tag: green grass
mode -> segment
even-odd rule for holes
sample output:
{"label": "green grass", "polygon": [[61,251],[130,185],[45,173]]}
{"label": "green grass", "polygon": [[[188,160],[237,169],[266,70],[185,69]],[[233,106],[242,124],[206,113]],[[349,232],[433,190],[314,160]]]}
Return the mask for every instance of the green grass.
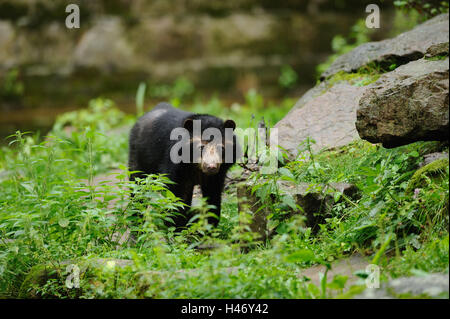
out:
{"label": "green grass", "polygon": [[448,54],[444,54],[442,55],[438,55],[431,57],[425,57],[426,60],[431,61],[439,61],[448,59]]}
{"label": "green grass", "polygon": [[[169,181],[163,177],[151,176],[146,184],[136,185],[128,183],[126,170],[128,129],[136,117],[122,114],[109,100],[94,100],[87,109],[65,114],[58,119],[49,137],[20,133],[10,138],[11,146],[1,148],[0,169],[5,172],[0,179],[0,297],[18,297],[103,298],[328,298],[350,287],[345,278],[337,277],[329,284],[315,284],[303,278],[302,270],[313,265],[324,264],[333,267],[333,262],[356,252],[378,260],[384,279],[422,272],[448,271],[448,164],[437,172],[441,178],[430,178],[416,185],[414,195],[407,192],[408,183],[426,152],[449,149],[433,142],[416,143],[389,150],[360,140],[339,149],[313,154],[305,144],[298,159],[279,169],[261,189],[262,197],[271,196],[263,188],[280,179],[289,179],[312,184],[338,182],[356,183],[361,192],[361,199],[339,201],[316,236],[296,217],[286,220],[278,218],[274,237],[269,241],[257,244],[244,253],[239,244],[250,240],[237,210],[237,200],[234,191],[224,194],[222,216],[218,229],[212,230],[205,222],[207,207],[201,209],[199,218],[190,229],[178,234],[164,226],[163,219],[180,204],[165,187]],[[236,119],[240,126],[255,125],[261,116],[273,123],[280,119],[292,105],[291,101],[282,102],[279,108],[267,106],[256,92],[250,92],[245,105],[236,105],[227,110],[216,98],[205,104],[195,103],[190,110]],[[66,289],[67,267],[63,260],[81,267],[80,289]],[[132,260],[128,267],[98,266],[82,266],[101,257]],[[130,228],[135,232],[135,243],[119,246],[113,239],[112,233]],[[289,199],[284,193],[271,198],[274,216],[289,211]],[[118,182],[93,185],[94,176],[118,168]],[[195,249],[201,244],[213,244],[219,247],[212,250]],[[136,221],[136,212],[143,212],[143,222]],[[132,199],[128,199],[132,188],[138,194]],[[308,161],[300,160],[307,155],[312,158]],[[152,204],[148,209],[141,201]]]}

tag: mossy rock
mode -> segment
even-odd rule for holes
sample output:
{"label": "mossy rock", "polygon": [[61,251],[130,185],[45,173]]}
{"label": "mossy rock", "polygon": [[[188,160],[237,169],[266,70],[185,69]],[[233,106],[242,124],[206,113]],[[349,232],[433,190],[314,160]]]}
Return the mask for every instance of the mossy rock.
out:
{"label": "mossy rock", "polygon": [[30,299],[39,298],[43,297],[37,294],[37,289],[45,285],[49,279],[54,279],[58,278],[58,274],[57,270],[53,267],[48,267],[50,266],[40,264],[40,265],[33,266],[29,272],[26,276],[21,286],[19,291],[18,298],[25,298]]}
{"label": "mossy rock", "polygon": [[[75,297],[82,292],[80,289],[69,289],[64,285],[68,275],[68,265],[74,265],[78,266],[80,278],[85,277],[87,272],[93,274],[96,272],[108,271],[115,268],[124,268],[132,265],[134,261],[130,260],[113,258],[91,258],[85,260],[81,259],[77,260],[69,260],[63,261],[57,264],[39,264],[32,267],[26,276],[19,290],[18,298],[30,299],[47,298],[53,298],[58,297],[59,292],[68,296]],[[49,291],[41,294],[37,292],[44,287],[50,280],[57,280],[58,284],[54,287],[58,290],[58,293],[54,295],[54,291]]]}
{"label": "mossy rock", "polygon": [[407,187],[406,192],[408,193],[413,191],[417,188],[422,188],[427,185],[427,181],[430,177],[432,179],[441,178],[440,173],[444,172],[449,165],[449,158],[444,158],[435,161],[424,166],[416,171],[412,177]]}
{"label": "mossy rock", "polygon": [[360,87],[368,85],[378,80],[381,74],[381,73],[375,70],[369,70],[367,66],[367,69],[361,69],[354,73],[347,73],[343,71],[338,72],[332,76],[327,80],[327,84],[328,88],[329,88],[340,82],[345,82],[351,85]]}

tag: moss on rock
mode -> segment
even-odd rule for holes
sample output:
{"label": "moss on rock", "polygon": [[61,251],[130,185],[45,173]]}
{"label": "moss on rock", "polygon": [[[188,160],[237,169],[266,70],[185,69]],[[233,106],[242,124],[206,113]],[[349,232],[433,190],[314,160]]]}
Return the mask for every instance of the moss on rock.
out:
{"label": "moss on rock", "polygon": [[367,73],[361,72],[351,73],[347,73],[343,71],[340,71],[329,78],[327,81],[328,86],[331,87],[337,83],[346,82],[354,86],[366,86],[376,81],[380,77],[380,73]]}
{"label": "moss on rock", "polygon": [[40,298],[37,293],[37,289],[45,285],[49,279],[57,278],[57,271],[53,268],[46,265],[39,264],[32,267],[28,274],[26,275],[25,279],[22,284],[19,291],[18,298]]}
{"label": "moss on rock", "polygon": [[443,172],[449,165],[449,161],[447,158],[445,158],[438,160],[424,166],[416,171],[409,182],[407,187],[406,192],[411,192],[417,188],[421,188],[426,185],[427,178],[434,178],[439,177],[439,173]]}

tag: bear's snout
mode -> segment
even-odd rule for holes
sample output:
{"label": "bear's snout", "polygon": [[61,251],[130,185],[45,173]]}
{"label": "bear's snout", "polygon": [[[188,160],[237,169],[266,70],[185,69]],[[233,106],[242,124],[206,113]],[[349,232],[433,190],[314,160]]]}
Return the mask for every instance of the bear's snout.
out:
{"label": "bear's snout", "polygon": [[202,172],[208,175],[212,175],[217,174],[220,168],[220,164],[218,163],[208,163],[210,164],[203,163],[201,169],[202,167]]}

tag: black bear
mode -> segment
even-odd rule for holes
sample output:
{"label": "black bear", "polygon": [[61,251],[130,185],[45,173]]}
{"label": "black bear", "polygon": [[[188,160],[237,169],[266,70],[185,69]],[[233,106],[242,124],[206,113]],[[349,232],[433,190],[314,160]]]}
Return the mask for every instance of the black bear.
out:
{"label": "black bear", "polygon": [[[220,218],[221,196],[227,171],[237,160],[239,151],[233,130],[237,127],[233,120],[224,121],[212,115],[190,113],[177,109],[166,103],[159,103],[155,108],[142,116],[131,130],[129,140],[129,171],[141,171],[131,175],[129,180],[134,181],[136,177],[144,178],[148,174],[166,174],[174,183],[167,187],[188,206],[184,208],[173,218],[176,229],[184,227],[192,216],[188,212],[192,199],[194,185],[200,185],[203,197],[207,197],[207,203],[216,207],[211,211]],[[208,222],[214,226],[218,224],[219,220],[215,218],[209,218]]]}

